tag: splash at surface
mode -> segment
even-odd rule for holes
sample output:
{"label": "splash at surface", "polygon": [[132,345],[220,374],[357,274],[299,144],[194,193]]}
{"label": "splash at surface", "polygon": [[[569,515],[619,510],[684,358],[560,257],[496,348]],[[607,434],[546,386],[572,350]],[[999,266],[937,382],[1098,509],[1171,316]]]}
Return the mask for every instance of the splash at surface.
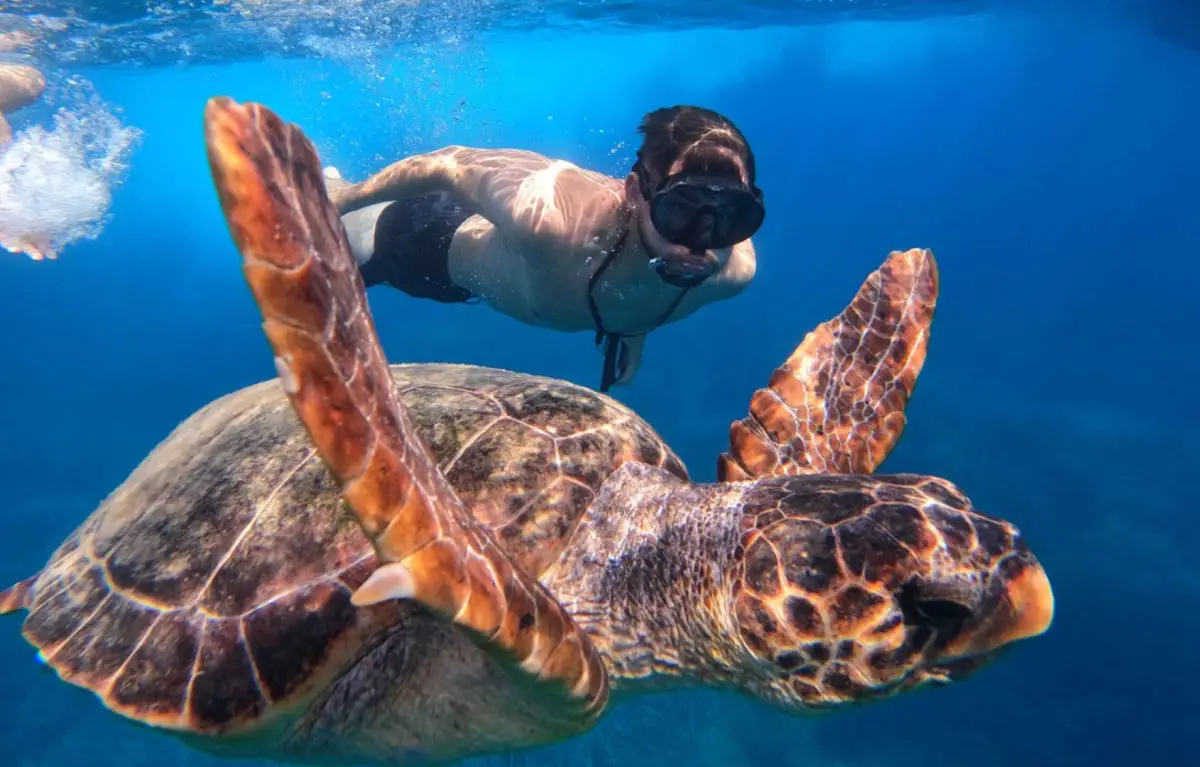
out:
{"label": "splash at surface", "polygon": [[0,156],[0,246],[13,253],[24,253],[36,260],[56,258],[65,246],[81,239],[95,239],[107,224],[112,194],[125,180],[131,156],[141,137],[141,131],[124,124],[83,78],[70,78],[60,90],[62,104],[54,115],[52,127],[36,125],[20,130]]}

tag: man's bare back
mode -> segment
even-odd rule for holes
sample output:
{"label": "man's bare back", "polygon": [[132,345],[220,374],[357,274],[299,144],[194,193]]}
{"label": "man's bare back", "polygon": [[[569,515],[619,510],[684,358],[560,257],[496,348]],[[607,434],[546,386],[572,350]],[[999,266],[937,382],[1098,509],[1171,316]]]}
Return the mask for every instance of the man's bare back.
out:
{"label": "man's bare back", "polygon": [[[401,160],[359,184],[330,183],[330,195],[338,208],[361,266],[375,258],[378,222],[389,200],[410,200],[437,193],[448,194],[465,211],[450,240],[445,265],[453,285],[505,314],[532,325],[568,332],[599,331],[621,339],[624,354],[614,384],[628,383],[639,366],[645,335],[660,325],[682,319],[708,303],[737,295],[754,277],[756,260],[750,239],[722,248],[687,247],[667,241],[654,227],[635,174],[620,180],[525,150],[489,150],[454,146]],[[693,285],[670,277],[694,276]]]}

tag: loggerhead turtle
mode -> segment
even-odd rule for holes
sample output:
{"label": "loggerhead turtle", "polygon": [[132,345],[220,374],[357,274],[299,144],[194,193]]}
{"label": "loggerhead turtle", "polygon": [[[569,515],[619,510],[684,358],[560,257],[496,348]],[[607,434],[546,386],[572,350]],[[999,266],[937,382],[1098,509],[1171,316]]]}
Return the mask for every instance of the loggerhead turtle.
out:
{"label": "loggerhead turtle", "polygon": [[952,483],[927,475],[869,475],[900,438],[906,404],[924,361],[937,290],[936,265],[929,251],[894,252],[838,317],[817,327],[751,400],[750,415],[735,424],[715,483],[692,483],[678,458],[640,417],[606,396],[566,382],[467,365],[387,365],[336,210],[327,201],[317,155],[301,132],[261,106],[215,97],[206,108],[206,138],[215,184],[274,352],[279,377],[220,398],[181,423],[53,555],[42,572],[0,594],[0,612],[27,609],[23,633],[63,680],[95,692],[109,709],[218,753],[315,762],[334,760],[426,765],[541,744],[583,733],[605,712],[610,696],[691,683],[736,689],[794,712],[852,704],[966,676],[1012,643],[1047,630],[1054,599],[1045,573],[1014,526],[978,511]]}

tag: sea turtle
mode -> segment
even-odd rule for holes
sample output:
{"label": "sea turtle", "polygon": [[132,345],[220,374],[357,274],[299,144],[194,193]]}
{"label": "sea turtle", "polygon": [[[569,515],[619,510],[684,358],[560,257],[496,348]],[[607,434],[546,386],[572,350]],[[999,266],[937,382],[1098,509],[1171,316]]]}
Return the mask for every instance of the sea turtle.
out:
{"label": "sea turtle", "polygon": [[544,744],[587,731],[616,696],[690,683],[736,689],[793,712],[846,705],[968,675],[1007,645],[1048,629],[1054,601],[1047,576],[1014,526],[977,510],[953,484],[932,476],[870,474],[895,444],[905,424],[904,409],[924,360],[937,290],[936,262],[928,251],[895,252],[868,278],[846,310],[810,333],[733,426],[730,450],[719,458],[720,482],[696,484],[647,422],[611,398],[570,383],[486,368],[444,364],[387,366],[338,215],[327,199],[316,152],[300,130],[262,106],[210,99],[205,114],[207,146],[216,187],[275,356],[278,377],[220,398],[182,422],[52,556],[42,572],[0,594],[0,612],[27,609],[22,633],[64,680],[92,691],[112,710],[220,753],[294,760],[429,764]]}

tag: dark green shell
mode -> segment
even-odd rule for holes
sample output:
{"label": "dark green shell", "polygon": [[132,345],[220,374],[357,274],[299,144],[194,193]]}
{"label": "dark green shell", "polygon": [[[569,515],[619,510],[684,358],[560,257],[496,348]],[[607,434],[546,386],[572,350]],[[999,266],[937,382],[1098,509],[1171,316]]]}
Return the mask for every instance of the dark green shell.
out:
{"label": "dark green shell", "polygon": [[[342,505],[340,490],[324,466],[276,380],[253,385],[213,402],[181,423],[66,541],[37,578],[24,633],[66,681],[95,691],[110,708],[143,722],[187,732],[220,733],[252,728],[267,714],[298,707],[317,695],[374,640],[404,618],[394,607],[355,610],[348,599],[376,565],[369,543]],[[395,365],[392,372],[421,435],[461,498],[521,566],[538,575],[558,556],[602,481],[625,461],[649,462],[686,479],[684,466],[647,423],[613,399],[573,384],[491,369],[453,365]]]}

